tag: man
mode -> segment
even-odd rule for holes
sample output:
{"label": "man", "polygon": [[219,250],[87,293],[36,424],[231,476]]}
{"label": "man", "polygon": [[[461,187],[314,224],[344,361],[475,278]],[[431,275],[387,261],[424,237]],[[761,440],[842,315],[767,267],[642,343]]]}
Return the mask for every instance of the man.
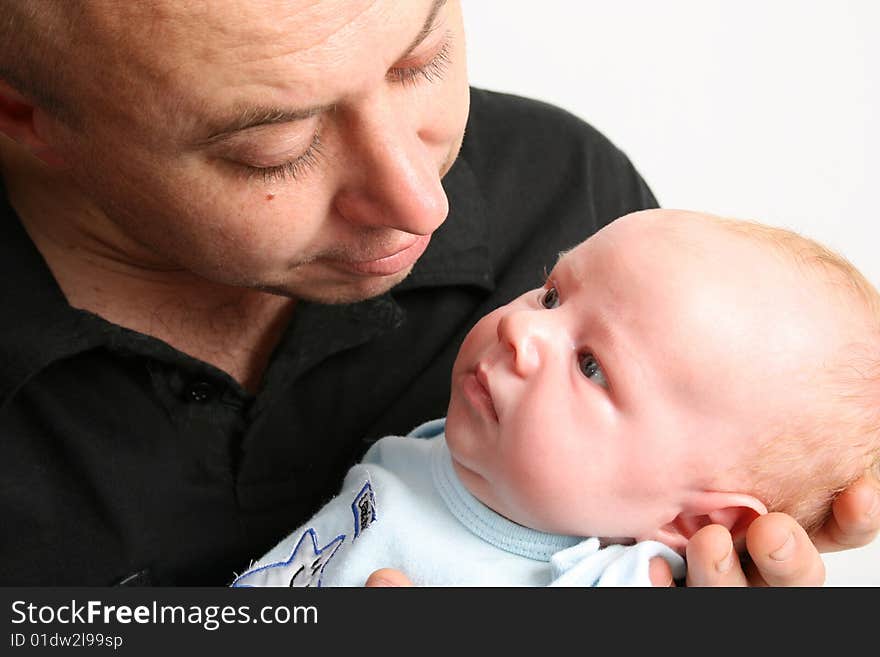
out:
{"label": "man", "polygon": [[[336,489],[347,466],[379,435],[400,432],[445,412],[450,367],[460,339],[478,317],[531,286],[557,254],[619,215],[657,203],[625,156],[577,119],[535,102],[468,90],[460,2],[382,0],[154,2],[89,1],[63,3],[5,2],[0,23],[0,124],[5,195],[2,225],[3,303],[0,436],[3,444],[0,506],[7,528],[0,577],[7,584],[221,584],[315,510]],[[777,584],[816,584],[824,577],[818,552],[789,517],[767,516],[748,534],[754,580]],[[838,548],[867,543],[880,524],[868,511],[877,487],[867,477],[841,497],[821,548]],[[689,583],[746,583],[725,531],[711,525],[695,537],[689,551]],[[400,575],[381,570],[372,583],[402,581]],[[655,581],[669,581],[658,564]]]}

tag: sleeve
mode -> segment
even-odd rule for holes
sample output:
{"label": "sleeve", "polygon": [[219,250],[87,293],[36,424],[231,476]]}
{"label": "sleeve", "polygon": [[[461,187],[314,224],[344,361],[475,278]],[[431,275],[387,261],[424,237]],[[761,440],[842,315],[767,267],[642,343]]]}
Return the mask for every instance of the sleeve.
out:
{"label": "sleeve", "polygon": [[668,546],[656,541],[643,541],[630,546],[618,545],[611,545],[601,548],[598,538],[590,538],[577,545],[554,554],[551,560],[551,586],[648,587],[652,586],[649,575],[649,563],[652,558],[659,556],[667,560],[672,570],[674,578],[682,578],[685,573],[685,563],[683,558]]}

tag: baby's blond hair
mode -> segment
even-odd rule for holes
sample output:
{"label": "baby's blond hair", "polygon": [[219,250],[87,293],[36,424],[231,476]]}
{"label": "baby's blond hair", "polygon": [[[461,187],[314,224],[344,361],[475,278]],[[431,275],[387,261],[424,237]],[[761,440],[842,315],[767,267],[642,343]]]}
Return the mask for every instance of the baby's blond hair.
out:
{"label": "baby's blond hair", "polygon": [[852,344],[839,345],[840,362],[822,365],[824,375],[814,378],[829,401],[816,407],[793,410],[787,424],[765,432],[758,441],[758,449],[745,464],[753,494],[764,502],[770,511],[778,511],[793,515],[811,536],[825,523],[831,512],[831,505],[838,493],[847,488],[870,468],[880,463],[880,295],[874,287],[848,260],[819,243],[790,230],[747,221],[715,218],[721,228],[773,249],[803,271],[808,282],[817,284],[818,293],[829,295],[829,300],[844,301],[843,305],[830,303],[829,312],[839,312],[841,321],[852,323],[860,339]]}

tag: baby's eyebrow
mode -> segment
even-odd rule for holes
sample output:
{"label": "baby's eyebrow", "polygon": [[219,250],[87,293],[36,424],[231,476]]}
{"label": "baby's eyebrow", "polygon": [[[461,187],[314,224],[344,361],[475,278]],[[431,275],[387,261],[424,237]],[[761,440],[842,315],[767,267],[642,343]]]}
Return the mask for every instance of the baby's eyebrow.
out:
{"label": "baby's eyebrow", "polygon": [[[574,249],[572,248],[558,252],[556,260],[554,264],[551,268],[551,270],[555,270],[562,258]],[[543,282],[546,283],[550,278],[550,274],[545,264],[543,271]]]}
{"label": "baby's eyebrow", "polygon": [[564,257],[573,250],[573,247],[568,249],[560,251],[557,255],[556,263],[557,263]]}

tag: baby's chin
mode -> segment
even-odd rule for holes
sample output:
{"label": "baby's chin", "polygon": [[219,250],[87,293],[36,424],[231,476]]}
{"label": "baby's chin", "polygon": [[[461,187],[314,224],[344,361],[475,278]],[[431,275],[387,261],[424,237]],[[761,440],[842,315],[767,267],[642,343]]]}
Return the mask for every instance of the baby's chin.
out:
{"label": "baby's chin", "polygon": [[543,519],[539,519],[522,512],[517,505],[505,500],[490,482],[477,472],[460,463],[453,458],[453,468],[460,482],[479,502],[497,514],[518,525],[532,529],[549,533],[562,533],[554,531],[544,523]]}

